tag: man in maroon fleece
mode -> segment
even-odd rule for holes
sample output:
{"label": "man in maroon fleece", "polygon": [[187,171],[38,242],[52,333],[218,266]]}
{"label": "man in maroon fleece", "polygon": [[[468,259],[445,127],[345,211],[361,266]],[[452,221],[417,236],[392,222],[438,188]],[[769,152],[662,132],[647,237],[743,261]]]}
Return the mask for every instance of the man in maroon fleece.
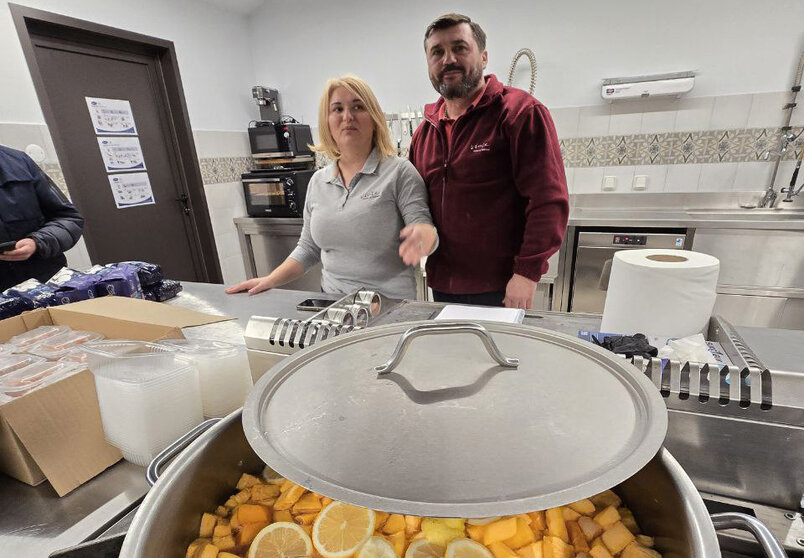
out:
{"label": "man in maroon fleece", "polygon": [[439,233],[439,249],[427,259],[427,279],[437,301],[512,307],[530,309],[538,280],[547,269],[547,259],[559,249],[565,233],[569,209],[567,188],[560,148],[552,120],[544,105],[524,91],[501,84],[494,75],[482,76],[488,60],[485,34],[478,24],[459,14],[447,14],[432,22],[426,30],[424,44],[430,79],[442,98],[425,108],[425,119],[413,135],[409,157],[428,185],[431,212]]}

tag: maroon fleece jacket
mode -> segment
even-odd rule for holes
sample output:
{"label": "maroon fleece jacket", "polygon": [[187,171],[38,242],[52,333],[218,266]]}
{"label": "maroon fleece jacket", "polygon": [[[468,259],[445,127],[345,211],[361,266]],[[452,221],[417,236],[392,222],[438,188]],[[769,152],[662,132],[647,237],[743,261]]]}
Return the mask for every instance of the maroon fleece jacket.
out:
{"label": "maroon fleece jacket", "polygon": [[514,272],[537,282],[547,269],[547,259],[560,248],[565,233],[569,211],[568,194],[561,152],[554,125],[546,107],[525,91],[502,85],[494,75],[489,75],[485,92],[477,103],[454,122],[451,143],[448,149],[443,122],[437,117],[444,98],[425,107],[425,119],[415,132],[411,141],[410,159],[424,179],[428,188],[431,213],[439,234],[439,248],[427,260],[427,279],[431,289],[451,294],[476,294],[504,290]]}

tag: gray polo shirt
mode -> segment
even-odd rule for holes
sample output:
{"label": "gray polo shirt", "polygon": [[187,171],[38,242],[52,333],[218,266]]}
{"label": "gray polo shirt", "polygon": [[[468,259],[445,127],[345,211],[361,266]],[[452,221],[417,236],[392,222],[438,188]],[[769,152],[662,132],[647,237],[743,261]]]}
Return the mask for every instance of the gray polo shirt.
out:
{"label": "gray polo shirt", "polygon": [[300,239],[290,256],[302,264],[306,270],[321,260],[322,265],[322,289],[329,293],[346,293],[365,287],[376,290],[389,297],[415,299],[416,291],[414,268],[405,265],[398,253],[400,242],[399,233],[404,226],[415,223],[432,224],[425,184],[413,165],[408,160],[393,156],[381,159],[375,147],[366,161],[361,171],[356,174],[347,190],[344,186],[335,162],[316,172],[310,179],[304,209],[304,223]]}

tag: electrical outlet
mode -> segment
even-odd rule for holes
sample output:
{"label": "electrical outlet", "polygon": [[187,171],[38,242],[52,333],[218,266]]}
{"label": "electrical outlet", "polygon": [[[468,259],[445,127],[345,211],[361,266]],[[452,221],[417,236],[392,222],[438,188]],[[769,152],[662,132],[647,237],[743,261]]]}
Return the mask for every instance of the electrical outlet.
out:
{"label": "electrical outlet", "polygon": [[645,191],[647,188],[647,179],[648,179],[647,175],[637,175],[633,177],[632,186],[632,190],[637,191]]}
{"label": "electrical outlet", "polygon": [[602,183],[602,191],[606,192],[615,191],[616,189],[616,176],[604,176]]}

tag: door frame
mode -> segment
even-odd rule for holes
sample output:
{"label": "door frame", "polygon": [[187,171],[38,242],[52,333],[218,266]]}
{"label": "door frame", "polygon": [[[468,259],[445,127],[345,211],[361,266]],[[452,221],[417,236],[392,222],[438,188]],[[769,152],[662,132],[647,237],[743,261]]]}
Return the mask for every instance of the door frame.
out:
{"label": "door frame", "polygon": [[[195,272],[204,282],[222,283],[222,275],[199,164],[173,42],[63,15],[9,3],[11,13],[44,117],[56,150],[68,186],[75,177],[66,156],[68,139],[58,127],[36,56],[33,35],[41,35],[94,46],[152,57],[156,63],[168,116],[167,123],[172,141],[182,189],[189,199],[191,228],[193,233],[191,240],[199,257]],[[85,238],[90,257],[93,258],[93,246],[90,238]]]}

